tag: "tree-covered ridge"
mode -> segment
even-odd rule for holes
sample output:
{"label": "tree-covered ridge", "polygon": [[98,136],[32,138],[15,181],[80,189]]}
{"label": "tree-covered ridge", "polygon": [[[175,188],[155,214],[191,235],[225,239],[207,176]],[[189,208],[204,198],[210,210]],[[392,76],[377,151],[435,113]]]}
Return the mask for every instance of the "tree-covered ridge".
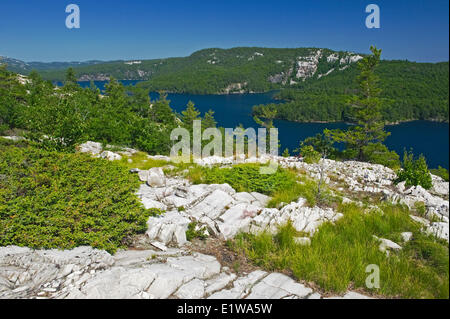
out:
{"label": "tree-covered ridge", "polygon": [[[384,101],[381,111],[384,120],[388,122],[408,121],[417,119],[428,120],[449,121],[449,62],[437,63],[416,63],[405,61],[389,61],[383,60],[375,72],[380,78],[381,97]],[[286,101],[286,103],[266,106],[255,106],[254,111],[255,115],[261,114],[263,108],[277,109],[277,118],[300,122],[321,121],[327,122],[334,121],[349,121],[350,117],[347,101],[349,95],[356,93],[356,81],[358,70],[356,64],[340,72],[332,72],[328,76],[317,79],[310,79],[297,84],[295,88],[285,89],[278,94],[278,98]]]}
{"label": "tree-covered ridge", "polygon": [[[176,58],[98,63],[80,66],[72,65],[79,80],[106,80],[111,77],[123,80],[149,80],[146,86],[154,90],[162,89],[175,92],[204,93],[228,93],[234,91],[256,92],[265,91],[291,85],[291,80],[298,81],[299,61],[307,62],[320,51],[322,55],[313,63],[317,65],[316,73],[310,75],[318,76],[326,73],[337,65],[343,67],[354,62],[350,57],[358,55],[347,52],[337,52],[327,49],[305,48],[285,49],[250,47],[239,47],[241,48],[224,49],[212,48],[198,51],[187,57]],[[50,64],[46,70],[41,64],[37,67],[44,79],[55,81],[61,81],[64,77],[65,70],[61,67],[59,70]],[[29,68],[24,68],[23,73],[29,72]]]}
{"label": "tree-covered ridge", "polygon": [[104,63],[106,62],[96,60],[83,62],[25,62],[17,59],[6,57],[0,56],[0,64],[7,64],[10,71],[17,73],[24,74],[28,74],[35,70],[39,71],[60,70],[64,70],[71,67],[78,67],[97,64]]}
{"label": "tree-covered ridge", "polygon": [[[187,57],[162,59],[97,63],[73,68],[78,80],[107,80],[113,77],[119,79],[150,79],[138,85],[148,90],[155,91],[164,90],[170,92],[202,94],[261,92],[280,89],[279,98],[288,102],[280,105],[270,105],[269,108],[277,110],[277,118],[300,122],[321,121],[348,121],[349,117],[346,101],[349,94],[355,93],[355,83],[358,72],[357,63],[364,55],[313,48],[282,49],[249,47],[227,49],[212,48],[198,51]],[[380,77],[381,98],[386,99],[381,112],[386,122],[394,122],[418,119],[448,121],[449,90],[448,92],[449,67],[448,62],[438,63],[417,63],[406,61],[389,61],[383,60],[376,72]],[[42,77],[49,80],[63,80],[65,70],[57,70],[54,65],[43,71],[44,66],[39,66]],[[261,106],[255,109],[255,116],[262,116]]]}

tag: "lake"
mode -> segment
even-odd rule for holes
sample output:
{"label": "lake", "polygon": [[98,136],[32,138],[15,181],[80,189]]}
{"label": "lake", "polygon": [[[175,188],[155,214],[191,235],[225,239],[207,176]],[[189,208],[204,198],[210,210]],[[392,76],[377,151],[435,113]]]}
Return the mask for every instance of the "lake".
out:
{"label": "lake", "polygon": [[[391,134],[385,142],[389,149],[395,150],[402,158],[404,149],[411,150],[416,154],[424,154],[431,169],[439,165],[449,169],[449,124],[426,121],[413,121],[385,127]],[[203,95],[183,94],[168,94],[171,106],[178,114],[185,109],[188,102],[192,101],[202,114],[211,109],[215,112],[214,117],[221,127],[233,128],[240,124],[246,128],[257,127],[251,114],[253,105],[281,102],[273,99],[273,93],[262,93],[260,94]],[[281,153],[286,147],[291,151],[298,147],[300,141],[321,132],[326,128],[332,129],[348,127],[345,123],[299,123],[280,120],[275,120],[274,125],[279,129],[279,137],[281,144]],[[139,81],[121,81],[126,85],[134,85]],[[150,96],[153,101],[158,98],[158,93],[151,92]],[[101,90],[106,82],[94,82]],[[81,86],[86,87],[90,83],[80,82]]]}

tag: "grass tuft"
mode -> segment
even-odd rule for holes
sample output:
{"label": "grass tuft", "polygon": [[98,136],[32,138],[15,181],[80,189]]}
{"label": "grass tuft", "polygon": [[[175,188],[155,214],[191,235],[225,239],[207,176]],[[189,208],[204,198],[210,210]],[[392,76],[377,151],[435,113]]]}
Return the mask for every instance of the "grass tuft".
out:
{"label": "grass tuft", "polygon": [[[275,236],[266,232],[257,235],[241,234],[230,245],[235,251],[243,253],[256,264],[268,270],[291,271],[298,279],[316,283],[325,291],[336,293],[343,293],[351,287],[364,289],[368,292],[391,297],[414,298],[449,298],[449,252],[447,243],[422,233],[419,225],[412,221],[407,208],[388,204],[380,204],[382,211],[365,214],[362,208],[355,205],[341,205],[340,210],[345,216],[334,224],[324,223],[312,238],[310,246],[295,245],[294,238],[298,235],[290,223],[282,227]],[[367,276],[366,267],[372,264],[378,265],[380,270],[380,289],[367,289],[365,283]],[[379,243],[372,235],[393,240],[404,247],[398,252],[391,252],[390,257],[379,251]],[[402,243],[400,233],[406,231],[413,232],[413,239],[407,243]]]}

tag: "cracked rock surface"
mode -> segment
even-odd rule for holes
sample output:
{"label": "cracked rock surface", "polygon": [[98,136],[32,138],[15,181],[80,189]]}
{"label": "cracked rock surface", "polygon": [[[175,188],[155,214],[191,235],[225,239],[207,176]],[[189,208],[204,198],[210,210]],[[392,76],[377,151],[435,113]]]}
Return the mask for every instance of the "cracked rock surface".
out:
{"label": "cracked rock surface", "polygon": [[170,248],[164,252],[150,250],[120,251],[113,256],[106,252],[88,247],[79,247],[72,250],[61,251],[55,250],[34,250],[14,246],[0,247],[0,298],[54,298],[81,299],[85,298],[96,299],[157,299],[166,298],[199,299],[203,298],[240,299],[320,298],[320,294],[287,276],[280,273],[270,273],[258,270],[239,276],[222,267],[215,257],[179,249]]}
{"label": "cracked rock surface", "polygon": [[[313,236],[324,222],[335,223],[342,215],[329,208],[307,207],[305,199],[301,198],[280,208],[266,208],[269,197],[260,193],[236,192],[229,184],[193,185],[185,179],[165,176],[160,167],[146,171],[135,170],[143,183],[136,194],[146,208],[158,208],[165,211],[164,215],[148,218],[146,238],[156,249],[119,251],[114,255],[89,247],[80,247],[70,250],[35,250],[16,246],[0,247],[0,298],[83,298],[144,299],[167,298],[198,299],[202,298],[239,299],[267,298],[312,299],[322,298],[321,293],[280,273],[270,273],[258,270],[238,275],[223,267],[215,257],[186,250],[186,231],[190,222],[195,222],[206,230],[209,235],[222,239],[230,239],[240,232],[258,233],[263,230],[276,231],[277,227],[291,221],[296,230],[307,236]],[[412,208],[418,203],[423,203],[426,213],[424,217],[410,215],[413,220],[423,226],[423,231],[444,239],[449,240],[449,220],[448,183],[433,175],[433,189],[426,190],[419,186],[406,188],[403,182],[394,186],[395,173],[387,167],[366,163],[323,160],[321,164],[307,164],[295,158],[274,157],[281,166],[301,169],[315,179],[320,175],[320,165],[326,166],[326,183],[345,186],[352,193],[364,192],[381,195],[385,200],[402,203]],[[120,155],[112,152],[105,153],[99,143],[89,142],[80,146],[80,151],[116,161]],[[401,245],[380,237],[380,251],[401,250]],[[229,159],[216,157],[202,159],[199,165],[229,165]],[[350,291],[341,297],[337,296],[332,298],[356,299],[369,297]],[[309,245],[310,237],[298,237],[299,244]],[[411,239],[412,233],[402,233],[404,243]],[[253,162],[259,160],[250,158],[244,162]],[[132,154],[135,150],[128,149],[123,151]]]}
{"label": "cracked rock surface", "polygon": [[171,244],[182,247],[186,242],[185,233],[190,222],[194,221],[206,228],[209,234],[222,239],[230,239],[240,232],[258,232],[267,228],[275,232],[277,227],[291,220],[296,229],[313,235],[317,228],[324,222],[333,222],[339,219],[343,215],[330,209],[324,209],[317,207],[310,208],[305,205],[306,201],[301,198],[297,201],[287,205],[280,209],[271,209],[264,207],[271,198],[261,193],[236,192],[229,184],[191,185],[187,180],[180,178],[167,178],[165,187],[151,187],[146,184],[142,184],[137,194],[146,208],[160,208],[167,212],[161,216],[151,217],[148,221],[147,235],[150,241],[158,241],[166,245]]}

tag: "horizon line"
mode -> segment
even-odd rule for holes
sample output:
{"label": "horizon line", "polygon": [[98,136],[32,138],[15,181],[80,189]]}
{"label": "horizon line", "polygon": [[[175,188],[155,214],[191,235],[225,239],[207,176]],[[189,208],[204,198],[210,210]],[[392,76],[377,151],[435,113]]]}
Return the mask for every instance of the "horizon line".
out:
{"label": "horizon line", "polygon": [[[154,58],[143,58],[123,59],[104,60],[98,59],[63,61],[62,60],[46,61],[48,62],[35,60],[28,61],[13,57],[0,54],[0,58],[7,58],[17,60],[28,64],[33,63],[44,63],[48,64],[53,63],[85,63],[90,62],[111,63],[116,62],[137,61],[141,61],[162,60],[178,58],[186,58],[191,56],[195,53],[205,50],[217,49],[220,50],[230,50],[240,48],[270,49],[315,49],[330,50],[336,52],[345,52],[362,55],[366,55],[369,53],[363,53],[351,51],[341,50],[337,50],[324,47],[278,47],[252,46],[235,46],[226,48],[222,47],[207,47],[193,51],[189,55],[181,56],[173,56]],[[382,59],[382,61],[406,61],[416,63],[426,63],[435,64],[449,62],[449,59],[440,61],[436,61],[432,62],[430,61],[420,62],[412,60],[406,59],[397,58],[395,59]]]}

